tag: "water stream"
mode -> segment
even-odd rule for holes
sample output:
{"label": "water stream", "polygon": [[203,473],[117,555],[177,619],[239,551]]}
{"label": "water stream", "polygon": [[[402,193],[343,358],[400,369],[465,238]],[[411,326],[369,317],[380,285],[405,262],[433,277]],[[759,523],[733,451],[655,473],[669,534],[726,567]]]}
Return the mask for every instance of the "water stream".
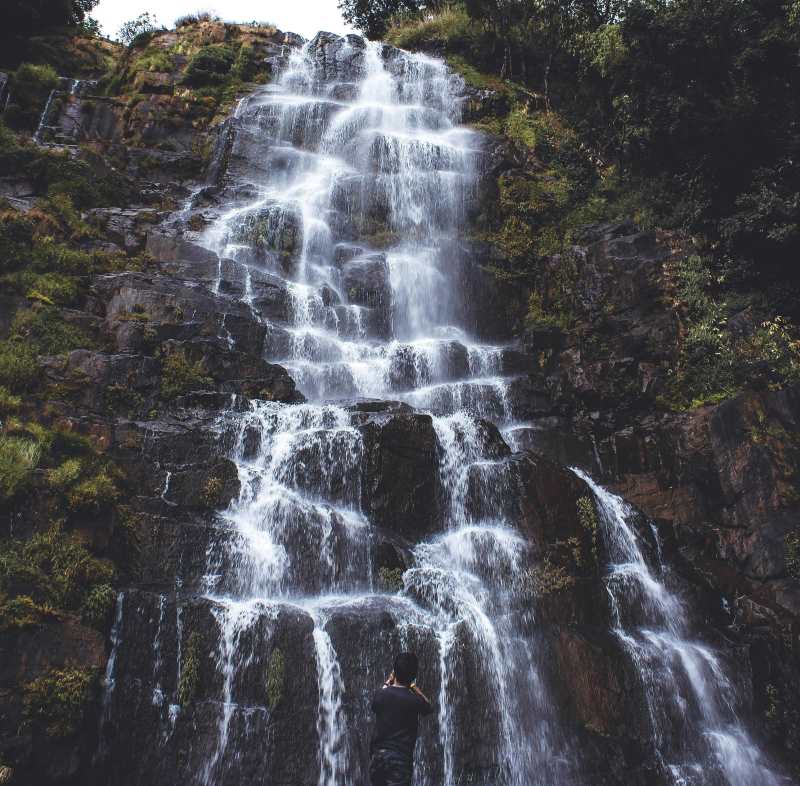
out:
{"label": "water stream", "polygon": [[729,678],[720,654],[706,644],[693,640],[688,629],[688,611],[680,597],[668,588],[660,553],[656,550],[656,563],[651,567],[644,555],[640,539],[631,523],[634,512],[621,498],[606,491],[580,470],[574,470],[590,487],[596,501],[610,562],[606,582],[614,612],[614,629],[642,680],[656,753],[669,782],[679,786],[722,785],[739,786],[778,786],[782,781],[773,773],[739,717],[742,698]]}
{"label": "water stream", "polygon": [[[217,426],[237,468],[242,491],[218,520],[206,548],[199,590],[156,594],[149,609],[152,661],[135,689],[147,693],[147,708],[161,748],[151,752],[149,737],[139,740],[141,776],[161,771],[158,756],[175,758],[170,782],[221,786],[273,782],[343,786],[366,784],[369,697],[391,666],[387,658],[400,646],[414,646],[423,658],[423,685],[432,693],[437,712],[422,728],[414,786],[576,786],[584,782],[580,759],[541,678],[532,612],[516,586],[531,548],[505,513],[515,481],[477,417],[511,423],[504,347],[485,345],[468,333],[470,305],[461,301],[459,282],[465,264],[456,242],[476,186],[480,144],[478,135],[458,124],[462,83],[438,60],[350,38],[317,41],[289,52],[282,74],[238,104],[222,209],[199,241],[220,255],[216,292],[232,277],[242,283],[242,299],[267,327],[266,358],[287,367],[308,403],[292,405],[257,400],[223,413]],[[651,701],[653,728],[674,783],[700,784],[691,769],[705,758],[681,758],[658,724],[663,702],[690,700],[699,716],[687,735],[698,731],[718,763],[718,783],[734,786],[776,785],[736,719],[723,670],[711,651],[687,640],[677,602],[650,573],[614,500],[585,478],[596,493],[615,565],[607,585],[617,605],[617,632],[635,659]],[[398,401],[430,414],[436,438],[442,514],[439,527],[408,547],[401,587],[389,587],[377,577],[375,556],[385,537],[362,510],[365,437],[358,403],[370,399]],[[214,631],[207,690],[188,712],[176,699],[191,626]],[[136,661],[118,641],[134,639],[136,620],[120,598],[108,684],[113,691],[115,666]],[[653,621],[643,629],[628,627],[626,588],[632,575]],[[265,696],[264,681],[290,692],[297,721],[281,720],[281,698]],[[688,695],[666,677],[681,665],[690,683]],[[303,739],[277,738],[275,729],[294,728]],[[106,697],[105,719],[114,711],[115,695]]]}

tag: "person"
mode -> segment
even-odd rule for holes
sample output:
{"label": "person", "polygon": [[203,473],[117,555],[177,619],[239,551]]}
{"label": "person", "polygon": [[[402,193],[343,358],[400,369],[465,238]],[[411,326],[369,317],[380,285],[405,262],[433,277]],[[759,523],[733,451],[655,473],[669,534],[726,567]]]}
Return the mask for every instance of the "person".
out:
{"label": "person", "polygon": [[415,681],[418,671],[418,657],[412,652],[402,652],[395,658],[394,669],[380,690],[375,693],[372,704],[372,710],[375,715],[375,727],[370,747],[370,777],[372,786],[410,786],[413,774],[413,755],[418,732],[418,718],[432,713],[432,704],[417,686]]}

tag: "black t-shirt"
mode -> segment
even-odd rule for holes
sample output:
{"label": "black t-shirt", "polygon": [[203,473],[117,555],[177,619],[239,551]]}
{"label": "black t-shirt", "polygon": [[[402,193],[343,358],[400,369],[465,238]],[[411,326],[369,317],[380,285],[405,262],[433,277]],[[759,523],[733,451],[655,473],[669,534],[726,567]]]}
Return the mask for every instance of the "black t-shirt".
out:
{"label": "black t-shirt", "polygon": [[409,688],[391,686],[377,691],[373,697],[372,710],[376,716],[376,723],[371,745],[371,752],[381,749],[395,752],[412,759],[418,731],[418,716],[432,713],[432,706]]}

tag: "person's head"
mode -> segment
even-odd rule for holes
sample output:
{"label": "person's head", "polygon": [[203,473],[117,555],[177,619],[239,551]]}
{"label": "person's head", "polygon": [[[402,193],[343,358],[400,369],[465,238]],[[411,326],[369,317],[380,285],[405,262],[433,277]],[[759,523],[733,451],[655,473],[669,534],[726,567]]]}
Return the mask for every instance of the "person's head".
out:
{"label": "person's head", "polygon": [[414,681],[417,675],[418,669],[418,659],[415,653],[409,652],[401,652],[396,657],[394,663],[394,674],[396,681],[403,685],[411,685]]}

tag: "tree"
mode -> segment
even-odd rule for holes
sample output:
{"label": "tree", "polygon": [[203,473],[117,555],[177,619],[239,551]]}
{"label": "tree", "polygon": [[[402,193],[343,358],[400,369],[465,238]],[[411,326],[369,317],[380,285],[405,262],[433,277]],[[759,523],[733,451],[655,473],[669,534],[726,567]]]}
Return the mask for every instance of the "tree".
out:
{"label": "tree", "polygon": [[339,0],[338,6],[345,21],[362,32],[371,40],[380,39],[385,33],[393,16],[404,13],[416,13],[435,4],[426,3],[421,0]]}
{"label": "tree", "polygon": [[45,32],[53,28],[68,26],[83,26],[99,0],[7,0],[4,9],[4,25],[1,37],[10,37],[16,35],[27,35]]}
{"label": "tree", "polygon": [[123,24],[118,31],[118,37],[121,42],[127,45],[132,44],[140,35],[150,33],[159,28],[155,14],[144,12],[134,19]]}

